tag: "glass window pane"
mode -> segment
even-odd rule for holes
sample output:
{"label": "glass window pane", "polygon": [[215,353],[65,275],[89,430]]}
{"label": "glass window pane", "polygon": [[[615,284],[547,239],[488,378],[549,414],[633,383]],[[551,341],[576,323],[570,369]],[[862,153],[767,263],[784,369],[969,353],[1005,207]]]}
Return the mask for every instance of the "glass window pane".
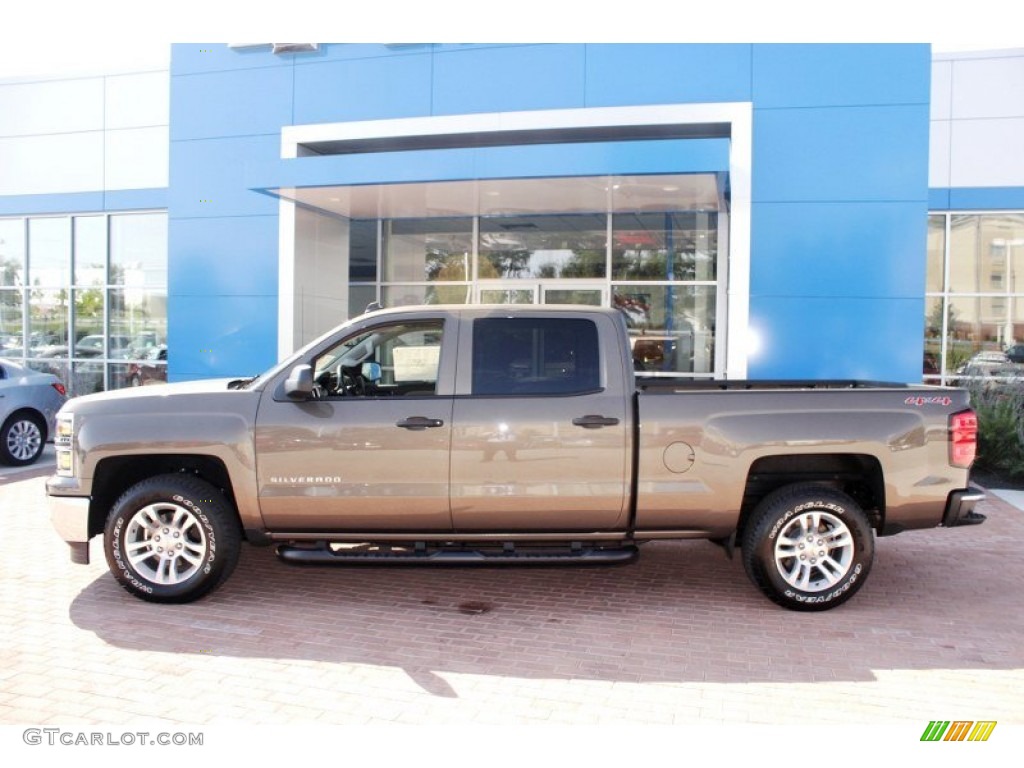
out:
{"label": "glass window pane", "polygon": [[638,371],[657,373],[714,373],[715,345],[716,290],[714,286],[655,286],[638,284],[613,286],[612,304],[624,313],[629,331],[635,367]]}
{"label": "glass window pane", "polygon": [[104,292],[102,288],[74,289],[73,296],[75,309],[74,322],[74,343],[73,358],[101,358],[105,356],[103,327],[104,319]]}
{"label": "glass window pane", "polygon": [[[399,394],[432,394],[436,391],[444,324],[440,321],[423,321],[376,327],[346,339],[321,354],[314,363],[314,379],[324,396],[389,396]],[[376,372],[366,369],[366,363],[376,363]]]}
{"label": "glass window pane", "polygon": [[31,369],[54,375],[68,388],[70,394],[74,394],[71,389],[70,363],[67,359],[59,358],[42,358],[44,359],[27,360],[26,365]]}
{"label": "glass window pane", "polygon": [[29,280],[31,285],[48,287],[68,285],[70,276],[69,272],[70,262],[70,218],[39,218],[29,220]]}
{"label": "glass window pane", "polygon": [[535,301],[535,292],[533,288],[527,289],[486,288],[479,291],[480,304],[533,304]]}
{"label": "glass window pane", "polygon": [[549,304],[578,305],[601,306],[602,302],[602,291],[598,289],[570,289],[544,288],[544,303]]}
{"label": "glass window pane", "polygon": [[479,318],[473,322],[472,391],[474,395],[513,395],[568,394],[593,391],[600,388],[600,361],[597,329],[593,321],[580,319],[512,318]]}
{"label": "glass window pane", "polygon": [[382,301],[385,307],[391,307],[427,304],[465,304],[470,303],[471,286],[467,284],[441,285],[424,286],[382,286]]}
{"label": "glass window pane", "polygon": [[6,289],[0,288],[0,357],[22,357],[24,349],[23,322],[23,291],[15,289]]}
{"label": "glass window pane", "polygon": [[167,298],[165,289],[110,289],[109,294],[109,341],[111,358],[144,359],[152,349],[166,344],[167,324]]}
{"label": "glass window pane", "polygon": [[377,280],[377,220],[354,220],[350,222],[349,237],[349,277],[351,282],[365,282]]}
{"label": "glass window pane", "polygon": [[110,389],[119,389],[127,387],[147,386],[167,383],[167,349],[165,344],[148,349],[141,357],[142,359],[124,363],[112,363],[108,365],[108,380]]}
{"label": "glass window pane", "polygon": [[1024,290],[1024,214],[993,214],[989,215],[955,215],[951,221],[950,275],[950,291],[962,293],[1011,293]]}
{"label": "glass window pane", "polygon": [[927,277],[926,288],[927,292],[942,292],[944,283],[945,235],[945,225],[946,219],[945,215],[929,215],[927,246]]}
{"label": "glass window pane", "polygon": [[71,378],[70,395],[75,396],[90,394],[104,391],[104,366],[102,362],[94,361],[86,362],[72,362],[71,367],[72,374]]}
{"label": "glass window pane", "polygon": [[923,366],[922,370],[923,376],[937,375],[941,373],[942,340],[943,330],[943,309],[945,305],[945,299],[939,297],[926,300],[926,310]]}
{"label": "glass window pane", "polygon": [[376,285],[372,284],[350,284],[349,289],[349,307],[348,312],[349,318],[355,317],[364,313],[368,305],[377,301],[377,292]]}
{"label": "glass window pane", "polygon": [[167,216],[163,213],[151,214],[135,214],[115,215],[110,217],[110,283],[134,288],[164,286],[167,282]]}
{"label": "glass window pane", "polygon": [[996,363],[1003,364],[1002,353],[1008,327],[1011,334],[1013,326],[1009,323],[1011,301],[1003,297],[952,297],[949,304],[946,373],[966,375],[982,375]]}
{"label": "glass window pane", "polygon": [[101,286],[106,284],[106,262],[107,256],[106,217],[102,216],[74,217],[74,281],[76,285],[93,286]]}
{"label": "glass window pane", "polygon": [[433,219],[411,219],[386,221],[384,227],[383,258],[384,282],[452,281],[463,281],[470,278],[470,263],[472,251],[472,218],[437,218]]}
{"label": "glass window pane", "polygon": [[25,253],[25,222],[21,219],[0,219],[0,287],[18,287],[24,285]]}
{"label": "glass window pane", "polygon": [[606,276],[607,219],[603,213],[554,216],[487,217],[480,219],[480,232],[478,278],[483,279],[576,278],[602,278]]}
{"label": "glass window pane", "polygon": [[684,213],[619,214],[613,215],[612,253],[613,279],[634,280],[711,281],[716,280],[718,214],[714,212],[688,212]]}
{"label": "glass window pane", "polygon": [[29,293],[29,318],[28,341],[30,356],[44,358],[66,358],[68,354],[67,340],[69,297],[67,289],[53,289],[33,288]]}

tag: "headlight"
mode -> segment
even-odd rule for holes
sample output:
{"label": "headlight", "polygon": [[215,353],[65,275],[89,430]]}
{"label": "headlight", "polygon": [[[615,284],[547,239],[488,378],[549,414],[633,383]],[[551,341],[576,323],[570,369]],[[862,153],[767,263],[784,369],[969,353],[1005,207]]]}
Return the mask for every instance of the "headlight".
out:
{"label": "headlight", "polygon": [[74,476],[74,457],[73,448],[74,426],[73,414],[58,414],[56,421],[56,430],[54,440],[56,456],[56,474],[63,476]]}

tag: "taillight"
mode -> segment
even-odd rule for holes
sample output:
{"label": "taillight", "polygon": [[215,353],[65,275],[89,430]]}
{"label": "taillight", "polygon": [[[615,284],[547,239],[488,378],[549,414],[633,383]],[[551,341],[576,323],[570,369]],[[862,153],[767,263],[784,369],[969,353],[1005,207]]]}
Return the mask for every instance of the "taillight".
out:
{"label": "taillight", "polygon": [[949,421],[950,437],[950,462],[952,466],[962,468],[969,468],[976,457],[978,425],[977,416],[973,411],[968,410],[952,414]]}
{"label": "taillight", "polygon": [[66,390],[63,384],[59,382],[55,382],[50,385],[62,396],[66,396]]}

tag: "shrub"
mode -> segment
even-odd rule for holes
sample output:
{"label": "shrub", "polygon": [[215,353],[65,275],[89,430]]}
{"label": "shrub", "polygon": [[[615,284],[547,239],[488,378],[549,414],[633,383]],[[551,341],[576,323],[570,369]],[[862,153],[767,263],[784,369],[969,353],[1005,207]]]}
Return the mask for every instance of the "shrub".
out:
{"label": "shrub", "polygon": [[1019,383],[994,385],[990,382],[972,384],[969,388],[973,407],[977,413],[979,432],[978,456],[975,469],[1009,479],[1024,479],[1024,385]]}

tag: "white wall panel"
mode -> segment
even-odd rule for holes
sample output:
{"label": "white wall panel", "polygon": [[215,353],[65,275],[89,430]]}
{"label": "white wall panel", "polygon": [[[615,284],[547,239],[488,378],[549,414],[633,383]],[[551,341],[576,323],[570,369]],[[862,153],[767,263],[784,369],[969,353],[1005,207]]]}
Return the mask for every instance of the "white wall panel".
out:
{"label": "white wall panel", "polygon": [[115,129],[151,127],[169,124],[170,79],[168,71],[106,77],[105,118],[105,129]]}
{"label": "white wall panel", "polygon": [[149,128],[117,130],[105,132],[104,188],[109,190],[164,187],[168,186],[169,146],[168,128],[164,126]]}
{"label": "white wall panel", "polygon": [[1024,187],[1024,117],[1015,119],[957,120],[952,121],[951,144],[950,187]]}
{"label": "white wall panel", "polygon": [[94,130],[102,130],[104,114],[104,87],[102,78],[83,79],[0,85],[0,137],[25,136],[43,134],[70,133]]}
{"label": "white wall panel", "polygon": [[958,119],[1024,117],[1024,50],[1021,55],[992,58],[971,58],[953,61],[952,118]]}
{"label": "white wall panel", "polygon": [[932,120],[950,119],[951,111],[952,61],[935,61],[932,65],[931,100],[931,109],[930,114]]}
{"label": "white wall panel", "polygon": [[941,121],[933,120],[930,125],[929,166],[929,187],[942,188],[950,186],[950,148],[951,122],[947,120]]}
{"label": "white wall panel", "polygon": [[58,193],[71,193],[103,189],[103,132],[92,132],[0,139],[0,195],[20,195]]}

